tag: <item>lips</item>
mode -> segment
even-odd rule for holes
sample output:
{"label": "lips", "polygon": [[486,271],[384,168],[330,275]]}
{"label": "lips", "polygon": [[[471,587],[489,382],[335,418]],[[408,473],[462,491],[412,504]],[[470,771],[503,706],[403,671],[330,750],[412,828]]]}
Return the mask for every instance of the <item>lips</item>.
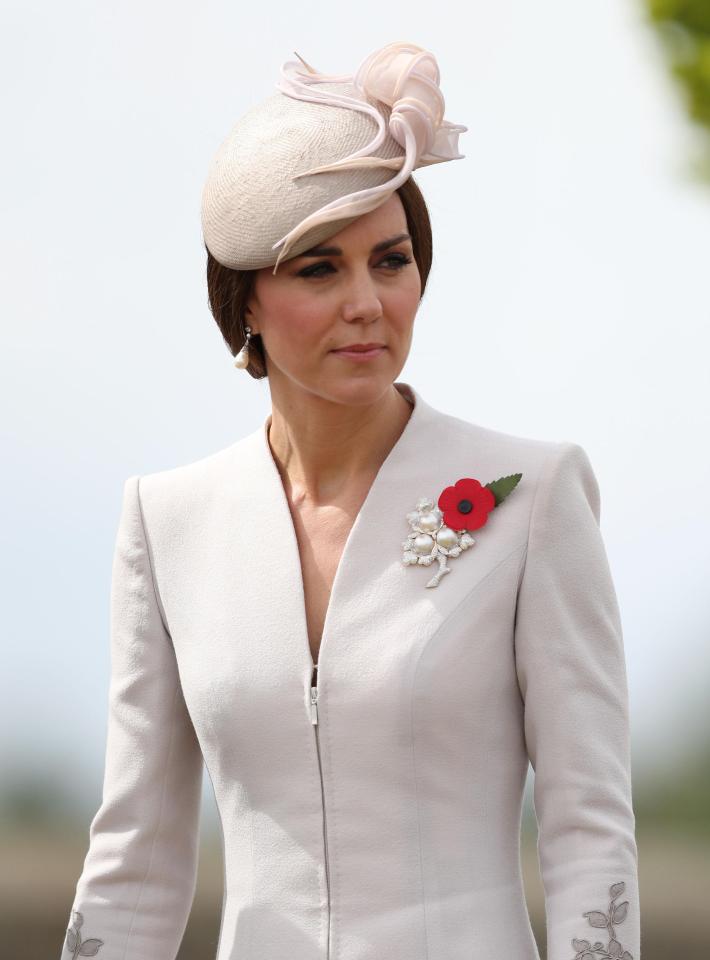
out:
{"label": "lips", "polygon": [[360,363],[364,363],[375,359],[385,352],[386,347],[381,344],[356,344],[331,351],[337,356],[351,362]]}
{"label": "lips", "polygon": [[336,349],[334,352],[339,352],[343,351],[352,352],[354,351],[359,352],[366,352],[374,350],[378,348],[383,348],[384,344],[377,342],[373,342],[369,343],[361,343],[353,344]]}

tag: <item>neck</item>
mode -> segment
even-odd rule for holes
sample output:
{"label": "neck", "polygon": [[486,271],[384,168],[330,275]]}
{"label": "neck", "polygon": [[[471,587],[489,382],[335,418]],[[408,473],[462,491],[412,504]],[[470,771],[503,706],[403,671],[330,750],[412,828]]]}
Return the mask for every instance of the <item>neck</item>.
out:
{"label": "neck", "polygon": [[272,410],[268,431],[268,440],[276,464],[294,502],[308,502],[315,506],[333,502],[362,485],[369,486],[383,462],[403,431],[412,412],[412,405],[393,384],[386,393],[371,404],[336,403],[312,394],[299,393],[297,397],[272,395]]}

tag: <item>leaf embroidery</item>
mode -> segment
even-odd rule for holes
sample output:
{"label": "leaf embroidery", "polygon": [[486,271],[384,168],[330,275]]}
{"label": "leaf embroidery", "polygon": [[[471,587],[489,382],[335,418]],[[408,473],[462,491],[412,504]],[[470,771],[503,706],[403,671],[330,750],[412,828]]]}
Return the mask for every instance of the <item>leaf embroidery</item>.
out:
{"label": "leaf embroidery", "polygon": [[78,957],[87,957],[96,955],[104,942],[103,940],[91,938],[82,941],[80,931],[83,921],[83,916],[81,912],[73,910],[71,912],[71,924],[67,931],[65,945],[72,955],[72,960]]}
{"label": "leaf embroidery", "polygon": [[615,900],[624,892],[625,882],[621,881],[610,886],[609,890],[611,897],[607,914],[597,910],[587,911],[582,915],[587,917],[590,925],[596,928],[605,928],[608,932],[610,939],[606,947],[599,941],[592,944],[587,940],[572,938],[572,944],[576,952],[573,960],[633,960],[632,954],[623,948],[622,944],[617,940],[614,925],[620,923],[626,918],[629,905],[628,900],[616,905]]}

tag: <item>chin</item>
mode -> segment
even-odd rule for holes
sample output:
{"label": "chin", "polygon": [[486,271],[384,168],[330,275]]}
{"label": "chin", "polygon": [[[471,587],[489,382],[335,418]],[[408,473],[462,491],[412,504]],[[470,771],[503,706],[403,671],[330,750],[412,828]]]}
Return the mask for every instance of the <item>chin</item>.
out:
{"label": "chin", "polygon": [[368,404],[376,402],[390,389],[393,383],[397,378],[397,374],[390,370],[384,371],[368,372],[362,371],[343,376],[335,382],[329,382],[326,392],[339,402],[358,404]]}

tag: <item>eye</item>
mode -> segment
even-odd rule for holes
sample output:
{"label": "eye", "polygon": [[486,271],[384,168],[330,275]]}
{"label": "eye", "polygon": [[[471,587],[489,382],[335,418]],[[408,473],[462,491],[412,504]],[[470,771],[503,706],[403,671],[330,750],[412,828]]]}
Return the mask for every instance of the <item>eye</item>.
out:
{"label": "eye", "polygon": [[389,260],[393,262],[395,271],[412,262],[412,258],[404,254],[399,254],[395,253],[387,256],[383,262]]}
{"label": "eye", "polygon": [[[311,277],[321,277],[334,271],[332,265],[329,261],[323,261],[321,262],[304,268],[296,275],[308,278]],[[389,261],[391,264],[387,269],[394,272],[413,262],[414,259],[402,253],[394,253],[386,256],[380,263],[383,264]],[[326,268],[324,272],[320,272],[322,268]]]}
{"label": "eye", "polygon": [[298,272],[298,276],[307,277],[323,276],[324,274],[320,272],[321,268],[327,268],[327,272],[332,272],[332,265],[328,262],[325,261],[305,268]]}

